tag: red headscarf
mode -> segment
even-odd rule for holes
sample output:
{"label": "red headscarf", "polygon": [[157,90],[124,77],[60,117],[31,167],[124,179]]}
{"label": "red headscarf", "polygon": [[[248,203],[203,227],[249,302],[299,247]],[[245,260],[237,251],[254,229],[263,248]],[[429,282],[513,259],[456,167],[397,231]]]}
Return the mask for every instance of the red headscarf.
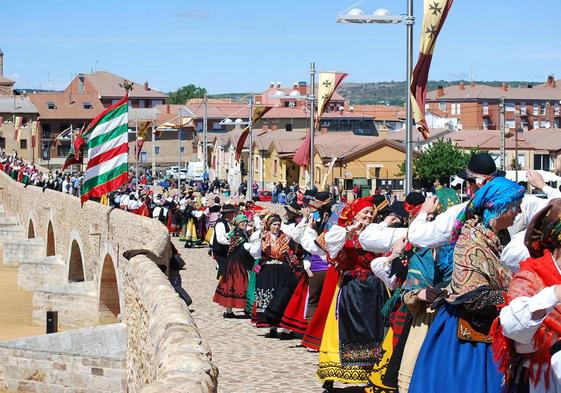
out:
{"label": "red headscarf", "polygon": [[370,207],[374,207],[374,217],[377,213],[377,209],[374,203],[374,200],[372,196],[367,197],[359,198],[345,205],[340,214],[338,220],[338,226],[346,226],[351,225],[355,217],[359,212],[365,208]]}

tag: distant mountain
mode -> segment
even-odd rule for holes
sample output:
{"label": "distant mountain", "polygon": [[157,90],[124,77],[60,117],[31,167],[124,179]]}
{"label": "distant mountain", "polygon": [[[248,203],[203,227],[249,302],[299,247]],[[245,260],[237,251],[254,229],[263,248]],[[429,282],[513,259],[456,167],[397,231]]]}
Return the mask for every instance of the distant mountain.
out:
{"label": "distant mountain", "polygon": [[[406,83],[401,81],[396,82],[393,81],[389,82],[357,83],[343,83],[337,92],[346,99],[349,104],[377,104],[404,105],[406,94]],[[527,86],[528,84],[535,85],[544,82],[512,81],[473,81],[477,84],[484,84],[494,86],[500,86],[504,82],[512,87]],[[439,81],[429,81],[427,91],[436,90],[441,84],[443,87],[460,84],[460,80],[454,81],[447,81],[441,80]],[[467,85],[469,82],[464,81]]]}
{"label": "distant mountain", "polygon": [[230,99],[234,101],[238,101],[246,97],[253,95],[253,93],[224,93],[222,94],[213,94],[208,96],[209,98],[220,99]]}

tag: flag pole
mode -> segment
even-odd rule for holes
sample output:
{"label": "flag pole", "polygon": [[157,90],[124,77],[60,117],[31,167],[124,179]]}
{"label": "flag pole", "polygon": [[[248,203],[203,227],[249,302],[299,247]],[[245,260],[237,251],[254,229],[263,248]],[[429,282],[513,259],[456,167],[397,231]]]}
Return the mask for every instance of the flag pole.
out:
{"label": "flag pole", "polygon": [[135,119],[135,132],[136,136],[135,141],[135,153],[136,155],[135,160],[136,164],[135,169],[135,177],[136,181],[135,186],[135,191],[138,191],[139,181],[139,161],[140,155],[139,146],[138,135],[139,137],[138,130],[138,112]]}
{"label": "flag pole", "polygon": [[[208,154],[207,150],[208,142],[208,116],[207,112],[208,110],[207,95],[205,92],[203,100],[204,105],[203,124],[203,161],[204,173],[207,174],[209,170],[208,165]],[[203,174],[203,178],[205,177]]]}
{"label": "flag pole", "polygon": [[251,97],[248,99],[249,115],[248,121],[249,143],[249,156],[248,154],[249,161],[248,170],[248,174],[247,179],[248,177],[247,192],[246,190],[247,195],[246,197],[248,201],[252,201],[252,195],[253,173],[253,152],[252,148],[253,142],[252,128],[253,124],[252,125],[253,117],[253,101]]}
{"label": "flag pole", "polygon": [[156,175],[156,161],[155,154],[156,156],[155,136],[155,132],[154,121],[156,120],[153,120],[151,129],[152,133],[151,137],[152,141],[152,178],[153,180]]}
{"label": "flag pole", "polygon": [[412,71],[413,47],[413,27],[414,23],[413,10],[413,0],[407,0],[406,34],[406,117],[406,149],[405,172],[405,195],[412,191],[412,139],[412,107],[410,95]]}
{"label": "flag pole", "polygon": [[309,189],[312,190],[315,184],[314,179],[314,157],[315,153],[314,146],[315,122],[315,73],[316,75],[315,66],[315,62],[311,62],[310,67],[310,95],[308,96],[310,104],[310,151],[309,176],[310,176]]}

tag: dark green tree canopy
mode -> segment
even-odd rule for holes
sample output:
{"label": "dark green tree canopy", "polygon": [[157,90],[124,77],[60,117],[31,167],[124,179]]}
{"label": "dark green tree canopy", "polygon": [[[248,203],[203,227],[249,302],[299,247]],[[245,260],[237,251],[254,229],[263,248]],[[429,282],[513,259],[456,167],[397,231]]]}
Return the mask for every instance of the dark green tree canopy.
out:
{"label": "dark green tree canopy", "polygon": [[445,141],[440,139],[435,142],[426,150],[413,158],[413,177],[421,181],[432,184],[437,178],[442,183],[448,183],[451,176],[456,174],[465,169],[470,157],[470,153],[466,153],[456,147],[451,140]]}
{"label": "dark green tree canopy", "polygon": [[184,86],[173,92],[170,92],[168,102],[171,104],[185,104],[187,100],[194,98],[203,98],[206,93],[206,89],[191,84]]}

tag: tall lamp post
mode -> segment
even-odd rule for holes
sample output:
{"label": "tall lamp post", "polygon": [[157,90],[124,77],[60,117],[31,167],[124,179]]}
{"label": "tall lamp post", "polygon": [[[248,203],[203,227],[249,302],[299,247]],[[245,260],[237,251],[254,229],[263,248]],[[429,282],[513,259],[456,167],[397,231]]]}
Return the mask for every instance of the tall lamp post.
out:
{"label": "tall lamp post", "polygon": [[252,130],[253,110],[253,98],[249,98],[248,101],[249,115],[247,123],[240,119],[233,121],[229,118],[227,118],[219,122],[220,125],[240,125],[238,126],[246,125],[248,128],[249,143],[248,166],[248,177],[247,175],[248,183],[246,193],[246,200],[252,200],[252,195],[253,173],[254,170],[253,165],[253,134]]}
{"label": "tall lamp post", "polygon": [[315,89],[315,74],[316,76],[315,62],[310,62],[310,90],[308,95],[302,95],[296,88],[287,95],[282,90],[278,90],[272,94],[272,98],[279,99],[306,100],[309,104],[310,141],[309,164],[309,189],[312,190],[315,184],[314,179],[314,166],[315,144],[314,138],[315,130],[315,106],[316,102]]}
{"label": "tall lamp post", "polygon": [[407,0],[407,15],[390,15],[389,11],[385,9],[378,9],[372,15],[368,15],[362,10],[353,6],[337,16],[337,23],[372,24],[372,23],[387,24],[395,24],[404,23],[406,26],[406,151],[405,174],[405,194],[408,194],[412,189],[412,108],[410,98],[410,90],[412,70],[413,52],[413,28],[415,20],[413,14],[413,0]]}

